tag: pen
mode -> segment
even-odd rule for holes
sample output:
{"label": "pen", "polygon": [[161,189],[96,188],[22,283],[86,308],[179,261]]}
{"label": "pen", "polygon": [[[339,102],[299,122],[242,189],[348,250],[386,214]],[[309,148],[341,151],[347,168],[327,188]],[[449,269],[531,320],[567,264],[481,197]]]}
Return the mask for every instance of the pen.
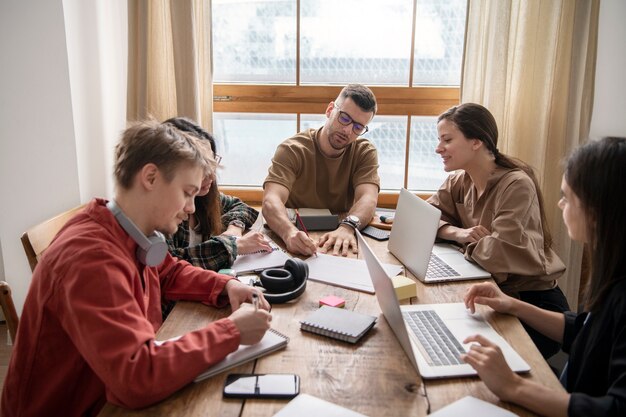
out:
{"label": "pen", "polygon": [[253,304],[254,306],[255,312],[258,311],[259,298],[257,293],[255,291],[252,295]]}
{"label": "pen", "polygon": [[[308,231],[305,226],[303,222],[301,216],[300,218],[299,211],[296,209],[295,208],[296,219],[299,223],[303,231],[304,231],[306,235],[310,237]],[[316,257],[318,256],[316,251],[314,254],[315,258]]]}

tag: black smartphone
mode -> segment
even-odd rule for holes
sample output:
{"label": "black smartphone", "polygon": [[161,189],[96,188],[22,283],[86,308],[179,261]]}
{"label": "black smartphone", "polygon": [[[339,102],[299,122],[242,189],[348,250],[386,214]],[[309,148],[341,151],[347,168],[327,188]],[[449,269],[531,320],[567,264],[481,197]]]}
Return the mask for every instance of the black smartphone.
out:
{"label": "black smartphone", "polygon": [[368,226],[361,230],[362,234],[373,238],[380,241],[388,240],[390,235],[390,231],[385,230],[381,229],[371,226]]}
{"label": "black smartphone", "polygon": [[223,396],[227,398],[253,398],[288,399],[295,397],[299,394],[300,386],[300,379],[298,375],[292,374],[229,374],[226,379],[223,391]]}

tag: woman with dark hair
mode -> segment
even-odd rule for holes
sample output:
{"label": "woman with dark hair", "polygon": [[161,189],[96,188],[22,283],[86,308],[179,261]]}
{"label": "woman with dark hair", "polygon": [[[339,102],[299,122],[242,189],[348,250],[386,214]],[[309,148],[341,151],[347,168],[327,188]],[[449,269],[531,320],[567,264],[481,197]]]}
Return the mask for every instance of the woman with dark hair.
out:
{"label": "woman with dark hair", "polygon": [[519,404],[539,414],[549,416],[626,416],[626,239],[624,233],[626,229],[626,150],[626,138],[605,138],[599,141],[592,141],[577,149],[568,159],[562,183],[562,197],[559,203],[569,235],[572,239],[587,243],[591,252],[591,277],[585,292],[584,312],[580,314],[569,312],[562,314],[541,309],[506,295],[494,284],[478,284],[471,287],[465,297],[465,305],[474,312],[475,304],[485,304],[499,312],[513,314],[547,336],[563,343],[563,348],[570,356],[560,380],[567,392],[556,391],[518,376],[508,367],[499,348],[490,341],[479,335],[469,337],[464,343],[474,342],[466,355],[461,358],[476,369],[482,380],[501,399]]}
{"label": "woman with dark hair", "polygon": [[[437,238],[462,244],[467,259],[478,264],[490,273],[505,293],[545,309],[561,312],[569,310],[567,301],[557,284],[557,278],[563,274],[565,267],[563,263],[551,248],[552,242],[545,215],[541,190],[531,167],[519,160],[500,153],[497,147],[498,131],[494,117],[485,107],[471,102],[450,109],[439,116],[437,126],[439,141],[436,151],[442,157],[445,171],[459,171],[449,176],[439,190],[428,201],[442,212]],[[560,345],[524,324],[526,330],[546,359],[559,351]]]}
{"label": "woman with dark hair", "polygon": [[[187,261],[196,266],[215,271],[230,267],[239,253],[247,253],[272,249],[263,234],[258,232],[248,232],[244,237],[243,232],[255,222],[258,216],[258,211],[247,205],[237,198],[219,192],[215,177],[211,176],[204,179],[200,192],[195,198],[195,213],[180,225],[177,232],[167,239],[171,254]],[[213,136],[194,122],[186,118],[178,117],[169,119],[164,122],[173,125],[180,130],[209,141],[217,162],[222,159],[216,153],[216,145]]]}

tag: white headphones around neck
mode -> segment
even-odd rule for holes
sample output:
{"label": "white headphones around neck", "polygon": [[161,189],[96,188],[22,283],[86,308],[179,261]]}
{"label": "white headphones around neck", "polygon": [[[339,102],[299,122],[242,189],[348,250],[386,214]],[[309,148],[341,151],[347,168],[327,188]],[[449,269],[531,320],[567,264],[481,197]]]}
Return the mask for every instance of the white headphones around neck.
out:
{"label": "white headphones around neck", "polygon": [[127,217],[113,199],[105,205],[112,213],[120,225],[133,239],[138,245],[136,255],[139,261],[143,264],[149,267],[157,266],[163,262],[168,251],[168,247],[164,235],[156,230],[152,235],[147,237],[134,223],[131,219]]}

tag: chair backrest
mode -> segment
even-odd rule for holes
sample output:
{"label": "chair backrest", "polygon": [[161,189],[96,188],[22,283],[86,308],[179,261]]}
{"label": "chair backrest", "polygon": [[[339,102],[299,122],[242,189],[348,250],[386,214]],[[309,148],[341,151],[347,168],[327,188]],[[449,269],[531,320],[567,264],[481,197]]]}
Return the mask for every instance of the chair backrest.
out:
{"label": "chair backrest", "polygon": [[85,207],[85,205],[81,205],[58,215],[35,226],[26,231],[21,237],[22,243],[32,271],[34,270],[40,258],[58,232],[74,215]]}
{"label": "chair backrest", "polygon": [[4,281],[0,281],[0,303],[7,325],[12,342],[14,343],[17,331],[18,324],[19,320],[13,301],[10,287],[8,283]]}

